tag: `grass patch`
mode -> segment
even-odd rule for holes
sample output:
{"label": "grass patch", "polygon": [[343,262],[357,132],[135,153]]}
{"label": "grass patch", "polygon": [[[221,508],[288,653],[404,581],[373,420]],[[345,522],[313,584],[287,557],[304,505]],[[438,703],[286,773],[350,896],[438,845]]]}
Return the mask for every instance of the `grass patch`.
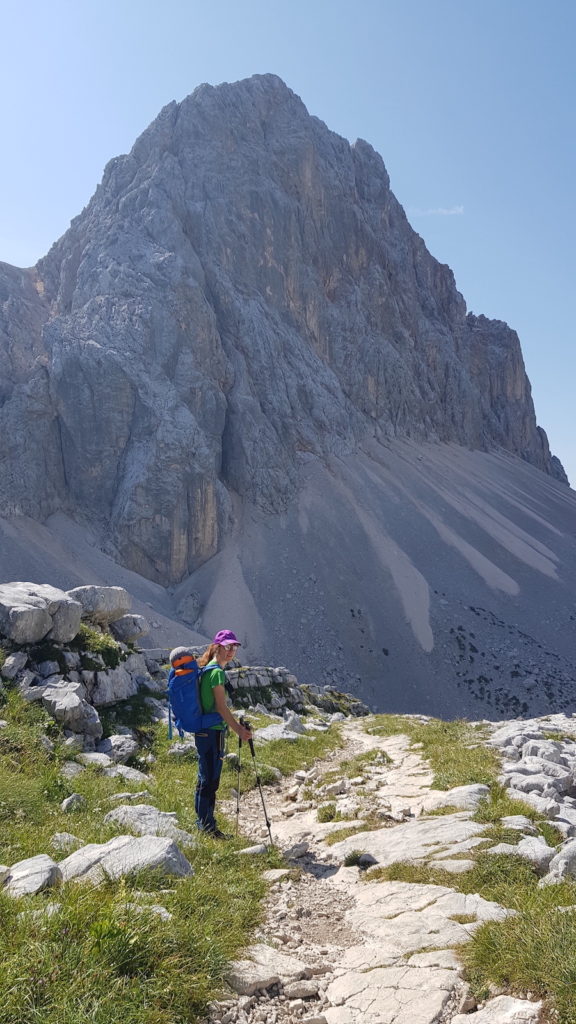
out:
{"label": "grass patch", "polygon": [[[85,623],[81,623],[79,631],[75,638],[69,644],[70,649],[82,652],[89,652],[100,655],[106,666],[110,668],[116,668],[122,659],[122,649],[116,640],[108,633],[94,627],[89,626]],[[87,664],[83,666],[88,669],[100,667],[96,661],[92,666]]]}
{"label": "grass patch", "polygon": [[[284,865],[275,849],[260,857],[237,857],[236,851],[247,844],[244,837],[221,844],[200,836],[195,846],[182,847],[196,874],[188,879],[160,878],[150,874],[93,888],[71,883],[16,902],[0,892],[0,1021],[4,1024],[78,1024],[79,1020],[100,1024],[187,1024],[205,1014],[207,1002],[219,994],[227,964],[249,943],[261,912],[261,897],[269,890],[261,875],[265,869]],[[0,732],[0,862],[9,864],[41,852],[63,859],[49,844],[54,832],[72,831],[83,843],[104,842],[124,829],[103,823],[105,813],[115,805],[108,798],[118,792],[142,790],[143,784],[105,776],[91,767],[69,781],[61,777],[62,762],[70,756],[62,747],[59,729],[38,704],[26,704],[15,689],[9,691],[4,715],[10,724]],[[197,762],[170,756],[165,724],[150,724],[147,706],[137,697],[115,708],[108,724],[112,732],[121,721],[144,732],[156,759],[149,782],[150,801],[160,810],[177,812],[179,826],[195,835],[194,796]],[[285,774],[307,766],[341,744],[340,730],[334,728],[291,743],[283,741],[255,745],[260,775],[274,781],[273,766]],[[126,904],[143,901],[164,906],[174,917],[166,922],[149,910],[140,915]],[[86,797],[86,807],[72,815],[60,811],[61,800],[74,791]],[[242,792],[255,785],[254,766],[249,755],[242,763]],[[237,782],[237,773],[226,763],[218,804]],[[19,914],[44,908],[49,901],[62,906],[54,916],[37,919]],[[56,745],[53,752],[43,750],[38,740],[49,730]]]}
{"label": "grass patch", "polygon": [[360,864],[361,857],[363,856],[363,850],[353,850],[345,856],[343,864],[347,867],[356,866]]}
{"label": "grass patch", "polygon": [[328,835],[324,837],[323,841],[326,845],[330,846],[351,836],[362,832],[373,831],[373,830],[386,827],[385,821],[379,819],[368,819],[361,824],[336,830]]}
{"label": "grass patch", "polygon": [[317,810],[317,820],[322,823],[331,822],[329,821],[337,820],[337,812],[335,803],[328,803],[319,806]]}
{"label": "grass patch", "polygon": [[45,1024],[74,1024],[83,1019],[99,1024],[187,1024],[198,1017],[220,988],[227,962],[243,948],[259,918],[259,903],[267,888],[260,875],[262,867],[275,866],[275,856],[255,861],[234,856],[234,844],[217,845],[205,840],[194,853],[195,876],[172,884],[176,892],[152,896],[174,916],[166,922],[150,911],[139,914],[126,905],[137,901],[132,884],[142,887],[140,879],[93,888],[70,884],[49,897],[62,905],[57,915],[38,921],[29,917],[19,918],[18,912],[41,908],[46,902],[39,897],[16,902],[0,894],[0,951],[3,968],[0,980],[1,1024],[20,1024],[23,1020]]}
{"label": "grass patch", "polygon": [[500,783],[494,783],[491,787],[490,793],[487,799],[481,801],[473,817],[475,821],[492,825],[491,829],[487,830],[486,835],[499,841],[514,842],[520,841],[520,833],[516,840],[500,838],[505,833],[515,832],[501,825],[501,818],[508,816],[522,815],[530,820],[545,838],[548,845],[555,847],[565,839],[561,832],[539,812],[534,809],[530,804],[510,797],[507,790]]}
{"label": "grass patch", "polygon": [[452,805],[446,805],[448,806],[440,807],[427,811],[426,814],[427,817],[432,816],[443,816],[457,813],[462,809]]}
{"label": "grass patch", "polygon": [[466,967],[467,977],[477,998],[487,998],[490,985],[503,986],[513,993],[521,995],[529,991],[536,997],[545,999],[555,1012],[553,1018],[558,1024],[572,1024],[576,1019],[576,919],[575,913],[563,912],[555,906],[544,907],[537,901],[523,909],[519,916],[500,922],[486,922],[476,931],[472,941],[459,951]]}
{"label": "grass patch", "polygon": [[353,758],[341,761],[336,767],[324,773],[321,781],[322,785],[328,784],[342,778],[354,778],[364,774],[370,767],[387,765],[392,763],[392,760],[386,752],[377,750],[371,750],[357,755]]}
{"label": "grass patch", "polygon": [[521,800],[511,798],[508,791],[499,783],[493,783],[488,798],[480,802],[476,811],[473,816],[473,820],[482,823],[498,823],[501,818],[507,816],[522,815],[532,820],[544,818],[529,804]]}
{"label": "grass patch", "polygon": [[497,778],[499,759],[496,751],[482,744],[486,734],[485,727],[471,724],[463,720],[446,722],[436,719],[431,719],[425,723],[407,716],[375,715],[366,727],[369,734],[386,736],[402,733],[407,735],[413,744],[421,744],[420,751],[429,762],[434,772],[433,788],[445,790],[455,787],[475,783],[493,784]]}

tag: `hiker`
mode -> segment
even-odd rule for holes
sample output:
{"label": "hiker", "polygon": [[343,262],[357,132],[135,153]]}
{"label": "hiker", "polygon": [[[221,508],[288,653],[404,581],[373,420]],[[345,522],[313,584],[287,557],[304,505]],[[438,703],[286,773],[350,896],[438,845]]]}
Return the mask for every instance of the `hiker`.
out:
{"label": "hiker", "polygon": [[[251,732],[237,721],[227,706],[225,685],[226,679],[224,668],[233,659],[240,644],[233,632],[229,630],[220,630],[204,653],[197,659],[198,665],[203,670],[200,680],[200,698],[203,714],[218,713],[220,721],[206,729],[194,734],[199,763],[195,802],[198,829],[214,838],[223,839],[230,838],[217,827],[214,814],[215,801],[222,768],[226,735],[228,725],[244,743],[252,738]],[[184,664],[192,655],[184,648],[176,648],[169,657],[174,670]]]}

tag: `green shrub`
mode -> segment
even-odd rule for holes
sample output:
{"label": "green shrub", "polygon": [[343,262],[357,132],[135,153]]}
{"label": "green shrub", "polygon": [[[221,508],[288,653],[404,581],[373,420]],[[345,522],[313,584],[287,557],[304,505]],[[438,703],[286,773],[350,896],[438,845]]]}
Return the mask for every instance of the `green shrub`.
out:
{"label": "green shrub", "polygon": [[364,853],[365,852],[361,850],[356,849],[351,851],[345,857],[343,862],[345,867],[356,866],[360,864],[360,860]]}
{"label": "green shrub", "polygon": [[[122,651],[117,641],[108,633],[104,632],[97,628],[89,626],[85,623],[81,623],[78,634],[69,645],[72,650],[91,652],[101,656],[106,666],[110,668],[117,668],[122,658]],[[97,662],[93,662],[93,666],[97,669],[99,667]],[[86,664],[85,668],[90,669],[90,665]]]}
{"label": "green shrub", "polygon": [[327,804],[320,805],[317,810],[317,820],[322,823],[333,821],[336,816],[336,803],[325,803]]}

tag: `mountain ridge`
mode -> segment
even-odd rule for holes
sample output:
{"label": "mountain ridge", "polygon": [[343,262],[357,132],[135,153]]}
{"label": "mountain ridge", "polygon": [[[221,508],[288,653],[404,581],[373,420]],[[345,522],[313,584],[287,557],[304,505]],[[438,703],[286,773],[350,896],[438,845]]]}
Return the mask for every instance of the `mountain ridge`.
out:
{"label": "mountain ridge", "polygon": [[[576,655],[561,630],[573,597],[573,491],[559,502],[557,481],[567,480],[536,420],[518,336],[505,323],[468,313],[449,268],[433,259],[393,195],[382,158],[362,139],[352,145],[331,131],[276,76],[255,76],[240,83],[200,87],[182,102],[168,104],[126,155],[111,160],[91,201],[34,269],[0,268],[0,352],[8,369],[0,394],[0,515],[43,521],[63,514],[86,526],[117,564],[177,593],[205,634],[238,616],[258,655],[273,636],[273,656],[286,659],[283,620],[313,648],[316,609],[325,636],[355,640],[344,604],[367,605],[371,640],[360,657],[360,685],[375,686],[383,667],[367,654],[383,646],[409,652],[394,670],[414,680],[418,700],[450,625],[436,595],[451,592],[460,608],[466,579],[469,602],[522,629],[572,663]],[[307,585],[310,561],[325,559],[334,567],[318,596]],[[534,615],[535,594],[545,585],[555,622]],[[313,672],[336,671],[321,645],[310,657]],[[360,564],[380,567],[375,585],[356,573]],[[287,594],[307,595],[303,609],[285,611]],[[534,563],[530,551],[548,544],[555,558]],[[355,682],[352,653],[345,655],[347,686]],[[339,596],[331,593],[331,578],[338,579]],[[379,634],[394,638],[375,647]]]}

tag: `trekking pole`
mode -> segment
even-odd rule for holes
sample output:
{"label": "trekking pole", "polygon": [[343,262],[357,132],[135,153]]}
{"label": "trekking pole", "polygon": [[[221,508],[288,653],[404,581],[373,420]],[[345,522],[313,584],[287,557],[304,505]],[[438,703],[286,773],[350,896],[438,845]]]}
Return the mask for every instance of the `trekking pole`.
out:
{"label": "trekking pole", "polygon": [[[270,840],[270,843],[273,847],[274,843],[271,831],[271,823],[268,817],[264,797],[261,781],[257,765],[253,739],[251,738],[248,743],[253,761],[257,785],[259,790],[267,829]],[[241,718],[240,722],[245,728],[250,729],[250,725],[248,721]]]}
{"label": "trekking pole", "polygon": [[238,736],[238,755],[237,770],[238,776],[236,794],[236,835],[238,835],[239,827],[240,801],[240,796],[241,774],[240,776],[241,768],[241,757],[242,739]]}

